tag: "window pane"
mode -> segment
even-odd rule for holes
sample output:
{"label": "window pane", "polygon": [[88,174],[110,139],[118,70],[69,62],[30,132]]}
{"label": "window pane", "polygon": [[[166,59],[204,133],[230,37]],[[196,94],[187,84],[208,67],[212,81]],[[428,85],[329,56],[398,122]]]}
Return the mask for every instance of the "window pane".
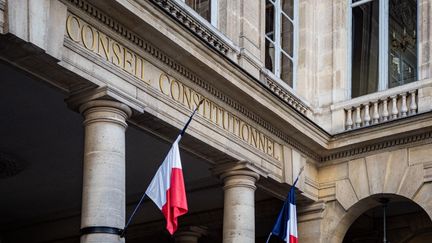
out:
{"label": "window pane", "polygon": [[266,14],[265,18],[266,22],[265,29],[266,36],[272,40],[274,40],[274,36],[275,30],[274,26],[275,22],[274,16],[275,18],[275,12],[273,3],[272,3],[268,0],[266,2]]}
{"label": "window pane", "polygon": [[294,1],[295,0],[281,0],[282,7],[282,11],[286,14],[292,19],[293,19]]}
{"label": "window pane", "polygon": [[186,4],[196,11],[198,14],[208,21],[210,21],[211,17],[211,6],[210,1],[212,0],[186,0]]}
{"label": "window pane", "polygon": [[390,1],[389,10],[389,56],[389,88],[412,82],[417,80],[417,48],[416,41],[417,19],[417,4],[416,0],[406,0],[402,1]]}
{"label": "window pane", "polygon": [[282,54],[281,57],[281,79],[287,83],[290,87],[292,87],[293,81],[293,64],[291,60],[284,54]]}
{"label": "window pane", "polygon": [[282,14],[282,19],[281,17],[282,22],[281,37],[281,43],[282,49],[292,57],[293,55],[293,40],[294,42],[293,36],[294,28],[292,23],[286,16]]}
{"label": "window pane", "polygon": [[374,1],[352,8],[352,87],[352,98],[371,93],[376,92],[378,87],[378,79],[379,35],[379,1]]}
{"label": "window pane", "polygon": [[270,70],[274,73],[275,71],[275,49],[274,45],[270,40],[266,38],[265,43],[265,67]]}

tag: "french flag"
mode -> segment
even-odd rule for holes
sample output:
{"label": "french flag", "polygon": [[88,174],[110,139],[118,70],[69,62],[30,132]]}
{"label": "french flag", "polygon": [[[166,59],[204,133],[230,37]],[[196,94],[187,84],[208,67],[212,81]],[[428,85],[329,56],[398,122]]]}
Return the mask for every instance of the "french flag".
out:
{"label": "french flag", "polygon": [[178,144],[182,135],[179,135],[173,144],[168,154],[156,173],[145,193],[158,207],[162,212],[166,219],[166,227],[171,235],[177,230],[178,224],[177,218],[182,215],[187,213],[188,209],[181,162]]}
{"label": "french flag", "polygon": [[295,197],[295,185],[298,179],[298,177],[294,184],[291,188],[282,209],[279,214],[276,222],[267,240],[267,243],[269,242],[271,236],[274,235],[278,237],[288,243],[298,243],[297,220],[296,206]]}

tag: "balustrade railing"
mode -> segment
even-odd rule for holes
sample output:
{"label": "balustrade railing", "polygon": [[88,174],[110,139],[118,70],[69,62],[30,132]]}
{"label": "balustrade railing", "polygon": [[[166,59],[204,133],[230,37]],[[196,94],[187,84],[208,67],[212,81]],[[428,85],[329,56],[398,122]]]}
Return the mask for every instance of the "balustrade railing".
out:
{"label": "balustrade railing", "polygon": [[413,90],[408,92],[403,92],[399,94],[381,98],[350,107],[344,108],[346,120],[344,129],[349,130],[376,124],[405,117],[416,114],[418,109],[417,102],[417,90]]}

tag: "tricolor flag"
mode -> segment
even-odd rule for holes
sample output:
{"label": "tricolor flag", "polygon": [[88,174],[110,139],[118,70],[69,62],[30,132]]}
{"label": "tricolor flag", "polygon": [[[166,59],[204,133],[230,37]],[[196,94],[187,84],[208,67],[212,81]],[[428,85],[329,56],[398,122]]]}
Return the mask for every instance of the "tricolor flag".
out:
{"label": "tricolor flag", "polygon": [[146,195],[155,203],[165,216],[167,222],[166,227],[171,235],[177,230],[178,224],[177,218],[182,215],[186,214],[188,210],[183,175],[179,149],[179,142],[200,106],[205,101],[202,98],[192,113],[184,127],[175,141],[163,162],[159,168],[146,191],[142,196],[128,220],[124,228],[120,232],[120,237],[125,237],[126,235],[127,229],[143,201]]}
{"label": "tricolor flag", "polygon": [[173,144],[168,154],[156,173],[145,193],[158,207],[162,212],[166,219],[166,228],[172,235],[177,229],[178,224],[176,219],[188,211],[185,189],[183,175],[178,143],[182,135],[179,135]]}
{"label": "tricolor flag", "polygon": [[[295,193],[295,186],[298,180],[299,176],[298,176],[291,188],[289,192],[286,200],[279,214],[275,224],[267,240],[268,243],[272,235],[276,236],[288,243],[298,243],[297,222],[296,204]],[[303,167],[300,171],[300,174],[303,170]]]}

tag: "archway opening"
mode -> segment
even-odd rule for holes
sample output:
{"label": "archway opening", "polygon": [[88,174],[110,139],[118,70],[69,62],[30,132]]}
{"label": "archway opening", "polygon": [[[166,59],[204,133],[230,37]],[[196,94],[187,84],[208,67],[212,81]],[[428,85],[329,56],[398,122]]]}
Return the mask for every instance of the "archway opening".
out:
{"label": "archway opening", "polygon": [[345,235],[343,243],[413,243],[432,242],[432,221],[424,210],[414,202],[406,198],[400,196],[387,194],[373,196],[371,200],[376,200],[377,204],[360,215],[351,225]]}

